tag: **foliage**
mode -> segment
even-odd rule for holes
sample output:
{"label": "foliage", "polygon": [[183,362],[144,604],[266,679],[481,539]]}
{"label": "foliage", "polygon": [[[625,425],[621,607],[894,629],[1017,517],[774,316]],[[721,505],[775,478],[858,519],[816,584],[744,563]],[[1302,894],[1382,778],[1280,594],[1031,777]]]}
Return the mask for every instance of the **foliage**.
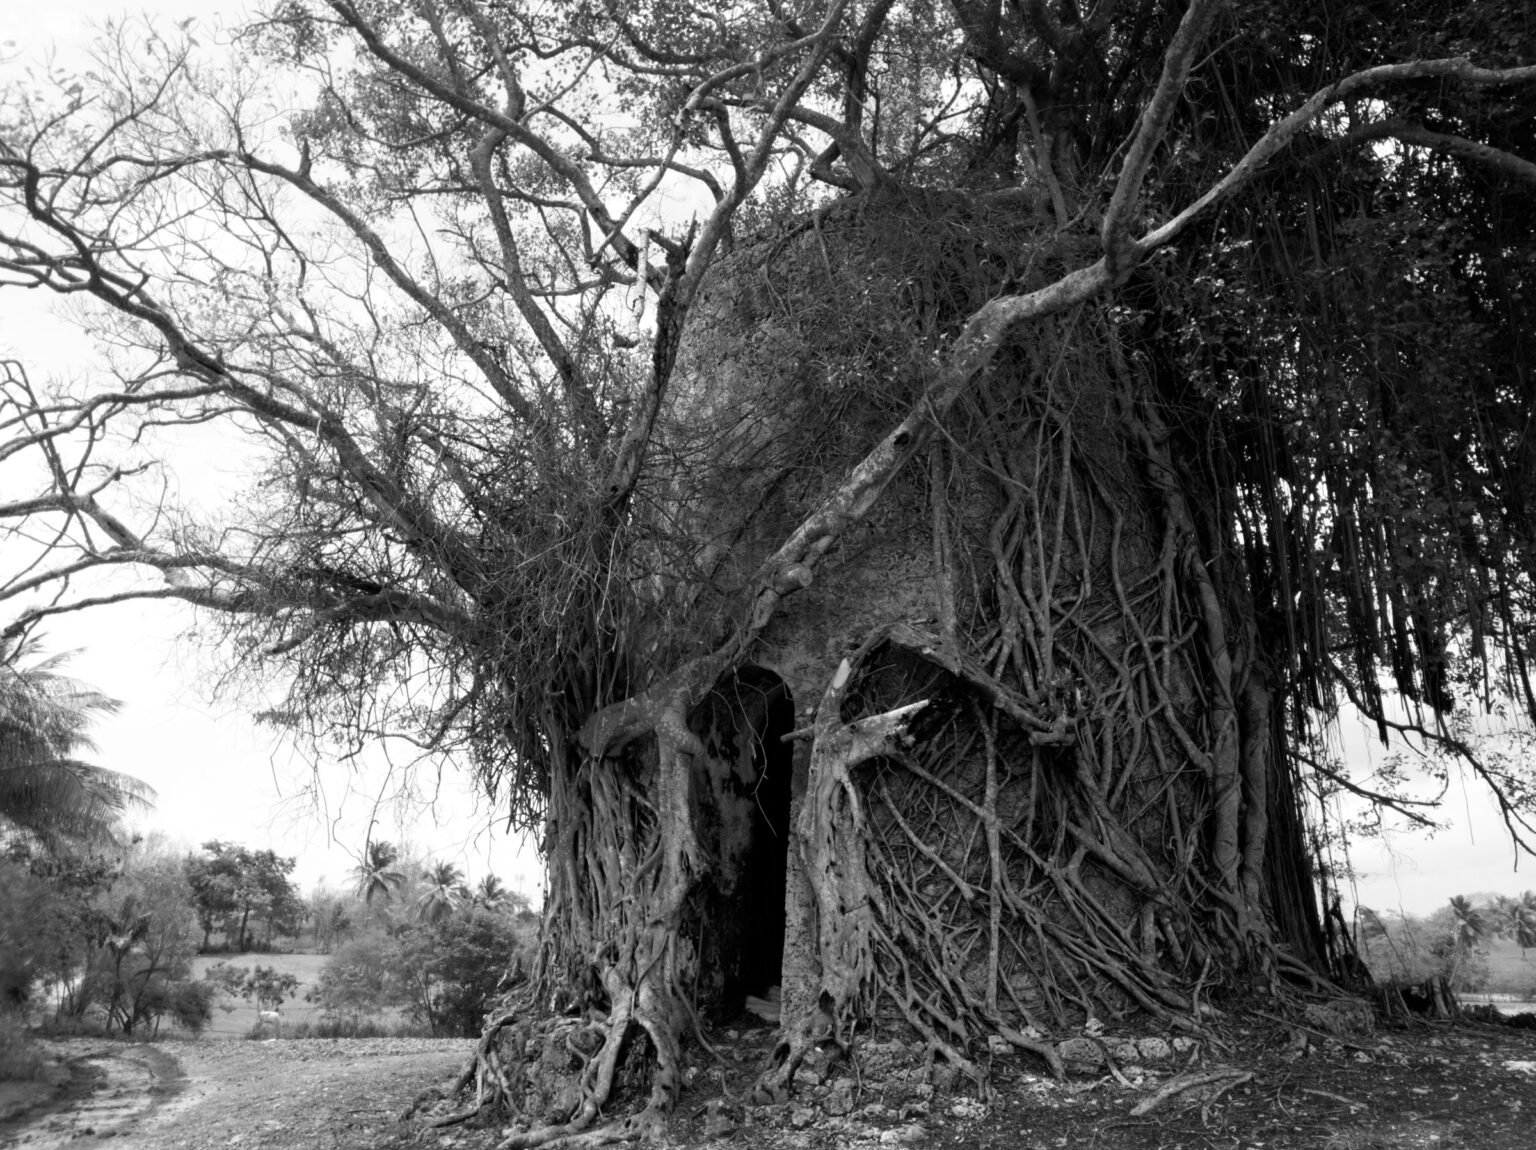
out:
{"label": "foliage", "polygon": [[28,1002],[36,985],[50,973],[58,970],[59,956],[68,952],[72,925],[70,909],[56,889],[38,877],[22,861],[4,857],[0,862],[0,1011],[17,1012]]}
{"label": "foliage", "polygon": [[471,907],[438,917],[367,930],[338,947],[323,969],[318,985],[307,994],[309,1000],[320,1004],[329,1023],[339,1024],[352,1031],[396,1007],[440,1036],[477,1036],[507,971],[522,947],[518,923],[509,916]]}
{"label": "foliage", "polygon": [[371,841],[367,845],[363,859],[354,870],[355,892],[366,904],[371,905],[375,897],[391,898],[406,884],[406,874],[396,866],[399,859],[398,848],[386,841]]}
{"label": "foliage", "polygon": [[28,1034],[25,1017],[8,1003],[0,1003],[0,1082],[28,1081],[41,1074],[46,1063],[39,1050]]}
{"label": "foliage", "polygon": [[237,967],[222,961],[204,970],[203,980],[212,991],[239,997],[255,1003],[259,1010],[279,1010],[284,1002],[292,998],[299,985],[299,978],[291,972],[260,964],[250,967]]}
{"label": "foliage", "polygon": [[59,673],[65,656],[38,660],[39,640],[0,635],[0,831],[21,832],[52,848],[70,844],[110,843],[116,838],[119,818],[127,811],[148,805],[154,791],[135,778],[83,761],[78,755],[93,748],[87,732],[96,717],[117,711],[117,702]]}
{"label": "foliage", "polygon": [[35,850],[26,842],[14,842],[0,863],[0,910],[0,965],[4,970],[4,1000],[15,1006],[29,1000],[37,990],[59,995],[61,1013],[77,1014],[81,981],[78,976],[87,963],[97,921],[97,907],[121,873],[121,862],[93,853],[54,853]]}
{"label": "foliage", "polygon": [[451,863],[437,862],[423,875],[427,888],[416,902],[417,915],[424,921],[430,923],[440,922],[470,901],[470,894],[457,867]]}
{"label": "foliage", "polygon": [[311,895],[306,916],[312,927],[314,946],[319,953],[327,954],[354,929],[351,904],[342,896],[322,888]]}
{"label": "foliage", "polygon": [[306,1000],[319,1004],[326,1018],[354,1030],[400,1002],[393,943],[382,928],[375,927],[360,932],[337,947],[323,967],[318,984],[306,992]]}
{"label": "foliage", "polygon": [[522,949],[517,925],[510,917],[478,910],[471,910],[402,929],[395,938],[402,994],[410,1015],[427,1023],[435,1036],[478,1037],[501,988]]}
{"label": "foliage", "polygon": [[1443,976],[1456,991],[1488,991],[1526,995],[1536,988],[1536,969],[1511,960],[1492,962],[1494,949],[1518,949],[1521,961],[1532,940],[1525,924],[1536,901],[1531,891],[1518,898],[1497,895],[1480,902],[1469,896],[1458,895],[1432,914],[1422,917],[1360,909],[1360,953],[1377,981],[1408,985],[1422,983],[1433,976]]}
{"label": "foliage", "polygon": [[40,872],[51,899],[52,915],[39,920],[39,929],[51,934],[48,965],[39,972],[43,984],[57,999],[57,1021],[99,1022],[103,1029],[129,1034],[157,1032],[166,1016],[185,1029],[197,1031],[211,1018],[212,997],[191,980],[191,959],[195,952],[195,913],[180,861],[154,843],[137,845],[114,864],[89,859],[60,864],[57,860]]}
{"label": "foliage", "polygon": [[189,855],[184,863],[203,933],[202,949],[207,951],[212,930],[223,928],[227,945],[242,953],[250,950],[256,941],[249,932],[253,917],[263,930],[258,944],[269,949],[275,935],[297,936],[307,908],[288,876],[296,865],[295,859],[279,857],[270,849],[257,850],[215,840],[203,844],[201,855]]}

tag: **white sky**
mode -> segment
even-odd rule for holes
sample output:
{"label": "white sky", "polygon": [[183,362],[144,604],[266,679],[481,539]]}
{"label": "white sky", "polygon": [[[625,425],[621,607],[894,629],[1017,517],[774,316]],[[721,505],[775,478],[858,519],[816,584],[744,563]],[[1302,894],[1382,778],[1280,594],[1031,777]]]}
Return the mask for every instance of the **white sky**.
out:
{"label": "white sky", "polygon": [[[134,774],[156,788],[160,800],[146,824],[190,845],[216,837],[272,849],[300,860],[296,876],[306,890],[322,878],[341,887],[372,826],[372,836],[409,844],[424,856],[457,862],[472,879],[491,870],[538,901],[540,880],[534,853],[501,831],[461,773],[448,772],[433,805],[397,800],[383,757],[375,754],[359,772],[338,762],[307,763],[269,732],[257,729],[235,703],[207,700],[213,657],[175,639],[187,624],[188,612],[168,604],[145,604],[55,621],[47,630],[52,650],[80,649],[69,671],[125,704],[122,713],[98,726],[99,763]],[[1380,909],[1433,910],[1454,894],[1486,891],[1512,894],[1536,885],[1536,860],[1516,871],[1516,860],[1491,801],[1474,787],[1454,782],[1445,814],[1455,824],[1433,837],[1407,831],[1352,848],[1359,901]],[[89,29],[125,9],[115,0],[5,0],[0,5],[0,84],[18,73],[5,59],[37,58],[57,46],[62,60],[73,59]],[[48,300],[30,293],[0,292],[0,353],[20,356],[40,376],[85,364],[75,351],[85,342],[75,329],[47,318]],[[192,14],[207,29],[225,12],[235,19],[248,5],[160,0],[126,7],[176,21]],[[1370,740],[1347,736],[1350,764],[1362,776],[1384,751]],[[322,797],[317,802],[304,797],[317,777]],[[182,463],[181,483],[197,482]]]}

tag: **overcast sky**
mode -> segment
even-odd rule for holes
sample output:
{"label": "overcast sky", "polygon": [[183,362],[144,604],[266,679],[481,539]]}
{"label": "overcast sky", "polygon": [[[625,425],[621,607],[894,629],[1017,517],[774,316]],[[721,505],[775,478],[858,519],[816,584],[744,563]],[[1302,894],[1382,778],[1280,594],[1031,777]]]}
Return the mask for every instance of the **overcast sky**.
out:
{"label": "overcast sky", "polygon": [[[273,849],[299,858],[298,877],[306,889],[324,877],[340,887],[368,835],[408,843],[425,856],[455,861],[473,878],[492,870],[537,901],[540,885],[532,852],[504,833],[462,773],[450,770],[436,786],[402,798],[398,776],[378,752],[359,767],[303,761],[270,732],[256,729],[235,700],[209,703],[206,692],[216,667],[216,655],[176,640],[190,619],[184,608],[150,603],[54,622],[47,631],[52,650],[79,649],[70,671],[125,704],[121,714],[98,727],[99,762],[149,781],[160,797],[147,823],[190,845],[215,837]],[[1513,894],[1536,885],[1536,859],[1515,871],[1515,857],[1487,795],[1457,779],[1443,814],[1455,824],[1434,836],[1403,832],[1353,846],[1360,902],[1381,909],[1432,910],[1454,894],[1485,891]],[[112,0],[0,1],[0,61],[0,83],[15,80],[18,56],[36,58],[55,45],[66,59],[78,50],[87,28],[124,10]],[[49,319],[50,300],[28,293],[0,292],[0,352],[26,361],[37,377],[85,369],[91,361],[83,339],[70,326]],[[163,0],[129,7],[131,11],[152,10],[173,21],[193,15],[208,28],[224,13],[238,16],[248,6]],[[1363,774],[1384,752],[1361,735],[1347,734],[1343,742],[1353,770]],[[211,460],[177,460],[180,483],[216,487],[229,478],[211,473]]]}

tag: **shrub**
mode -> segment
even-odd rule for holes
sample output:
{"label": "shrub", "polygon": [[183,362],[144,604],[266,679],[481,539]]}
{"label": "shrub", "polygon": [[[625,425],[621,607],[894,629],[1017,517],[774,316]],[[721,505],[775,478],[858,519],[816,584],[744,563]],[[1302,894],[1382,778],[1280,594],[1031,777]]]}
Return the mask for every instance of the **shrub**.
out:
{"label": "shrub", "polygon": [[306,998],[321,1005],[326,1025],[339,1025],[352,1035],[389,1007],[403,1007],[414,1021],[427,1027],[434,1036],[477,1036],[504,974],[520,945],[518,924],[510,917],[480,909],[448,915],[436,921],[395,925],[386,932],[373,931],[347,941],[338,948],[322,970],[318,984]]}
{"label": "shrub", "polygon": [[[388,1021],[380,1019],[345,1019],[337,1017],[323,1017],[317,1021],[307,1021],[291,1027],[286,1036],[295,1039],[399,1038],[431,1037],[431,1029],[425,1023],[403,1019]],[[271,1037],[270,1033],[263,1033],[260,1028],[252,1028],[247,1038]]]}
{"label": "shrub", "polygon": [[479,1035],[499,984],[520,944],[516,925],[509,917],[479,910],[442,919],[434,925],[416,928],[402,936],[403,971],[412,1014],[427,1021],[436,1035],[471,1037]]}
{"label": "shrub", "polygon": [[43,1066],[43,1061],[29,1037],[21,1015],[13,1010],[0,1007],[0,1081],[28,1081],[38,1076]]}
{"label": "shrub", "polygon": [[327,1020],[345,1024],[355,1028],[400,1001],[398,966],[400,959],[396,942],[380,931],[374,930],[349,940],[337,948],[323,968],[317,985],[306,994],[306,1000],[320,1005]]}

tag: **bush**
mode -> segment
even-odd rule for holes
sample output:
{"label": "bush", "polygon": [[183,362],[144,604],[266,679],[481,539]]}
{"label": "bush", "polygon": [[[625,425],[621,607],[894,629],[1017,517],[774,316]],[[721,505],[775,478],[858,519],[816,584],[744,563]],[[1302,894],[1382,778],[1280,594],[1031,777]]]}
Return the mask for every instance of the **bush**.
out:
{"label": "bush", "polygon": [[51,881],[37,872],[52,865],[52,859],[32,860],[25,857],[0,857],[0,1009],[21,1010],[37,987],[57,981],[83,954],[86,919],[82,894],[64,880]]}
{"label": "bush", "polygon": [[[318,1021],[298,1023],[289,1029],[286,1036],[293,1039],[405,1038],[432,1037],[430,1027],[421,1022],[399,1019],[392,1021],[373,1019],[352,1020],[335,1017],[324,1017]],[[247,1038],[272,1037],[257,1026],[247,1033]]]}
{"label": "bush", "polygon": [[318,984],[306,994],[306,1000],[320,1005],[327,1023],[358,1029],[366,1019],[371,1019],[400,1001],[398,966],[400,959],[397,945],[389,936],[375,930],[349,940],[337,948],[322,969]]}
{"label": "bush", "polygon": [[446,918],[428,927],[418,927],[402,937],[402,947],[410,1008],[414,1015],[427,1021],[437,1036],[477,1037],[519,943],[516,924],[506,916],[477,911]]}
{"label": "bush", "polygon": [[43,1066],[43,1061],[29,1037],[23,1020],[19,1013],[13,1010],[0,1007],[0,1081],[29,1081],[38,1076]]}
{"label": "bush", "polygon": [[447,916],[434,923],[410,923],[364,934],[341,944],[323,968],[318,984],[306,997],[322,1006],[325,1027],[337,1027],[353,1037],[386,1009],[401,1006],[418,1025],[424,1024],[434,1036],[478,1036],[502,978],[520,945],[518,924],[508,916],[476,909]]}

